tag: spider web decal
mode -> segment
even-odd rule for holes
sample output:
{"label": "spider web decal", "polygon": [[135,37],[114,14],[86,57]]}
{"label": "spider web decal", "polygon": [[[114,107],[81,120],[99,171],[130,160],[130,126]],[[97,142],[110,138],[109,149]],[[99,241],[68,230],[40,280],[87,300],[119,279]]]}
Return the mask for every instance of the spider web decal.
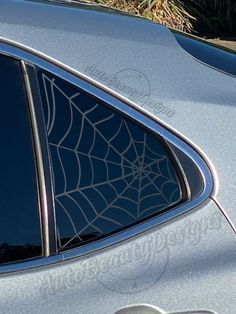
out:
{"label": "spider web decal", "polygon": [[43,102],[43,106],[53,169],[56,213],[59,247],[63,249],[76,244],[102,236],[129,226],[163,210],[181,201],[182,195],[179,181],[171,159],[162,143],[158,138],[130,120],[87,95],[77,88],[46,72],[39,71],[39,79]]}

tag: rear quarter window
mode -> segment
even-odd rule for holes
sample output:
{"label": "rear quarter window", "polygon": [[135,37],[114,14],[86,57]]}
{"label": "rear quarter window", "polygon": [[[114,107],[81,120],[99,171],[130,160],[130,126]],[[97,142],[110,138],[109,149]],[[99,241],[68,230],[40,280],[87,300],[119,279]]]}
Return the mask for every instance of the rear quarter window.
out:
{"label": "rear quarter window", "polygon": [[82,90],[47,72],[39,70],[38,75],[44,113],[53,172],[58,240],[59,249],[63,250],[105,237],[130,227],[165,211],[182,202],[185,194],[181,176],[177,171],[175,161],[172,157],[166,144],[163,140],[129,118],[114,110],[106,104],[87,94]]}

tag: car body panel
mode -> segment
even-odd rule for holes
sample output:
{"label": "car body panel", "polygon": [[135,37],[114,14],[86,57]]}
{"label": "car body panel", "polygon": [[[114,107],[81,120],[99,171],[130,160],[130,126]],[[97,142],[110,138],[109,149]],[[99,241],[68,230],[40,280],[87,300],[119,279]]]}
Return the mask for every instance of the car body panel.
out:
{"label": "car body panel", "polygon": [[[148,21],[123,15],[106,13],[101,10],[94,11],[88,6],[68,6],[29,1],[3,0],[1,4],[0,19],[0,36],[5,40],[12,41],[31,49],[50,58],[75,72],[93,80],[121,96],[127,98],[149,114],[156,120],[174,130],[203,151],[216,170],[216,188],[218,179],[221,183],[214,196],[223,209],[235,228],[236,222],[235,164],[236,160],[235,148],[229,140],[236,131],[235,117],[236,111],[235,101],[236,96],[235,81],[234,77],[225,74],[204,65],[192,57],[180,47],[171,32],[166,28]],[[144,84],[142,88],[148,99],[143,97],[130,95],[126,90],[122,91],[119,87],[103,78],[107,76],[113,76],[118,73],[126,84],[138,90]],[[126,78],[127,73],[136,79]],[[141,77],[140,81],[137,77],[140,72]]]}
{"label": "car body panel", "polygon": [[[93,313],[96,308],[96,313],[113,313],[128,305],[144,303],[156,306],[167,312],[198,310],[210,310],[214,313],[234,313],[236,287],[235,282],[236,274],[235,263],[236,253],[235,248],[236,240],[231,228],[223,215],[212,200],[208,204],[181,219],[177,219],[159,228],[155,228],[144,235],[115,246],[79,259],[42,269],[37,269],[17,274],[10,274],[2,276],[0,282],[0,300],[2,313],[56,313],[60,311],[64,313]],[[183,230],[183,240],[178,243],[175,239]],[[138,255],[133,255],[137,245],[141,250]],[[153,239],[157,239],[157,245],[153,246]],[[113,259],[118,256],[118,260]]]}
{"label": "car body panel", "polygon": [[[206,159],[214,175],[215,189],[211,199],[200,207],[183,216],[121,243],[64,263],[22,272],[3,275],[0,280],[0,300],[2,313],[42,313],[93,313],[95,308],[97,313],[114,313],[120,309],[129,305],[146,303],[168,312],[199,310],[208,310],[214,313],[234,313],[235,307],[236,281],[235,254],[236,239],[234,231],[236,224],[236,210],[235,175],[236,147],[234,143],[236,106],[234,101],[236,97],[235,78],[205,65],[195,59],[182,49],[169,29],[148,21],[119,14],[111,14],[98,8],[95,12],[88,6],[68,6],[40,1],[2,0],[0,4],[0,37],[3,42],[8,42],[28,50],[43,57],[125,101],[131,107],[144,113],[176,134],[194,147]],[[153,239],[160,239],[156,252],[153,252]],[[123,90],[116,79],[123,84]],[[131,249],[137,249],[137,256]]]}

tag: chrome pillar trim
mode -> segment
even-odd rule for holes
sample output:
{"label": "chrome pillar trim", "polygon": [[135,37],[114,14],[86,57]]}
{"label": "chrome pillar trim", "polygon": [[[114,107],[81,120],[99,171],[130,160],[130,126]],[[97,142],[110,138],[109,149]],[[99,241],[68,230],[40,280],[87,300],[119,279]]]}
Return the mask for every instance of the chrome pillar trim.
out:
{"label": "chrome pillar trim", "polygon": [[41,221],[42,236],[44,256],[47,257],[56,253],[56,238],[54,229],[55,227],[55,219],[51,219],[55,216],[51,213],[54,212],[53,205],[48,201],[48,197],[52,196],[52,192],[49,196],[48,187],[50,187],[50,182],[47,182],[48,175],[46,175],[47,168],[47,164],[45,164],[45,153],[42,147],[42,136],[40,130],[39,123],[39,113],[38,115],[39,108],[36,109],[34,101],[26,63],[21,60],[21,66],[24,80],[28,103],[30,118],[31,127],[33,136],[33,140],[35,155],[38,180],[39,198],[39,202]]}
{"label": "chrome pillar trim", "polygon": [[[104,239],[75,248],[54,256],[21,263],[0,266],[0,273],[3,273],[48,265],[62,261],[68,260],[103,249],[138,235],[180,216],[208,202],[214,191],[214,180],[211,169],[211,164],[199,149],[189,142],[183,136],[160,121],[155,117],[137,105],[110,90],[105,88],[93,80],[44,55],[25,47],[18,47],[16,43],[8,43],[0,39],[0,53],[22,60],[50,72],[55,75],[82,89],[84,92],[93,96],[129,117],[147,128],[156,134],[158,134],[171,144],[177,147],[182,151],[193,161],[200,172],[204,183],[204,187],[201,193],[195,198],[159,216],[150,219],[133,227],[111,236]],[[46,199],[44,205],[47,209]],[[47,237],[49,232],[47,228]],[[37,123],[35,115],[35,123]]]}
{"label": "chrome pillar trim", "polygon": [[42,226],[42,236],[44,253],[45,257],[50,255],[49,242],[49,238],[48,215],[47,200],[46,189],[46,185],[44,175],[44,168],[40,140],[38,131],[37,120],[33,102],[32,92],[26,68],[25,62],[21,60],[21,64],[25,85],[26,91],[28,99],[29,110],[30,114],[32,131],[33,135],[35,152],[36,158],[37,169],[38,179],[39,193],[40,203],[40,207]]}

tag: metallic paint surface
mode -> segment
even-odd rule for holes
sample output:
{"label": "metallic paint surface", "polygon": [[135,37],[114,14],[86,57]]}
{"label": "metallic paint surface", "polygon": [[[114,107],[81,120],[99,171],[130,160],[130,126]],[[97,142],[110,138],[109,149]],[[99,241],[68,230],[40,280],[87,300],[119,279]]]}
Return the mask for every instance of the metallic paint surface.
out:
{"label": "metallic paint surface", "polygon": [[[93,65],[99,70],[112,75],[127,69],[141,72],[147,77],[150,85],[150,96],[153,101],[160,102],[176,113],[169,118],[165,113],[154,114],[152,106],[135,100],[138,104],[158,121],[186,138],[202,151],[213,166],[218,180],[218,187],[213,198],[218,201],[231,222],[236,226],[236,188],[235,184],[236,170],[236,147],[234,143],[236,131],[236,98],[235,79],[201,64],[185,52],[177,43],[169,30],[150,22],[121,15],[109,14],[80,7],[74,8],[21,0],[2,0],[0,4],[0,38],[18,43],[46,55],[69,68],[75,73],[81,73],[88,78],[87,67]],[[0,295],[1,313],[94,313],[114,313],[120,309],[129,305],[146,303],[159,308],[165,312],[209,310],[221,314],[234,314],[236,307],[236,236],[221,211],[212,200],[204,206],[134,238],[92,254],[50,267],[0,276]],[[161,233],[168,243],[154,255],[152,247],[144,250],[144,260],[137,264],[137,260],[129,259],[118,267],[106,270],[98,267],[100,260],[107,260],[141,241],[146,242]],[[206,226],[206,221],[216,213],[220,219],[220,227]],[[185,240],[179,242],[173,238],[176,233]],[[183,234],[179,230],[191,230]],[[104,80],[99,82],[104,85]]]}
{"label": "metallic paint surface", "polygon": [[[181,218],[148,232],[144,236],[140,236],[113,247],[93,254],[51,267],[1,276],[0,282],[0,295],[1,313],[89,313],[114,313],[125,306],[144,303],[156,306],[166,312],[201,310],[207,310],[222,314],[235,314],[236,274],[235,263],[236,253],[235,249],[236,239],[229,225],[218,208],[211,201],[205,206]],[[170,238],[155,257],[152,249],[146,251],[144,263],[135,258],[120,264],[121,269],[112,267],[106,271],[104,261],[110,261],[112,256],[118,255],[132,245],[145,242],[146,238],[156,237],[160,233],[164,234],[166,239]],[[172,244],[171,239],[171,234],[187,226],[192,226],[192,238],[186,235],[182,244]],[[221,222],[216,228],[206,230],[203,221],[212,216],[213,214],[217,214]],[[197,222],[202,226],[199,233],[193,231]],[[152,267],[146,269],[146,265],[151,262]],[[99,266],[103,260],[103,267]],[[139,286],[134,286],[137,281]],[[138,279],[143,276],[142,281]]]}
{"label": "metallic paint surface", "polygon": [[[202,150],[215,167],[220,184],[219,189],[215,194],[215,198],[225,210],[231,221],[236,225],[236,188],[235,183],[236,169],[235,165],[236,159],[235,149],[230,140],[234,140],[236,129],[235,117],[236,111],[235,99],[236,99],[235,79],[200,63],[193,58],[179,46],[171,32],[166,28],[144,20],[117,14],[107,14],[102,11],[93,11],[87,6],[77,8],[39,2],[15,0],[2,0],[0,6],[0,38],[8,39],[47,55],[77,72],[88,76],[86,68],[94,64],[99,70],[109,74],[115,74],[124,69],[132,69],[140,71],[148,78],[151,90],[152,101],[161,102],[176,113],[170,118],[164,114],[154,114],[151,107],[142,103],[137,98],[136,103],[158,120],[177,131],[188,139]],[[101,84],[105,85],[101,79]]]}
{"label": "metallic paint surface", "polygon": [[[208,164],[204,160],[197,152],[183,141],[152,120],[141,113],[132,109],[128,104],[122,102],[85,81],[76,76],[69,73],[63,69],[58,67],[35,55],[19,48],[4,43],[0,43],[0,53],[17,59],[25,60],[21,62],[28,65],[32,64],[48,71],[64,79],[88,93],[96,97],[106,104],[130,117],[135,119],[138,123],[142,124],[151,131],[163,137],[167,142],[187,156],[189,162],[197,168],[199,172],[198,180],[202,180],[203,186],[199,189],[198,193],[187,202],[178,206],[167,212],[152,218],[142,223],[106,238],[63,252],[63,254],[55,255],[55,249],[45,255],[53,255],[48,258],[39,259],[5,265],[0,266],[0,274],[23,270],[47,265],[59,262],[59,261],[81,256],[118,243],[166,222],[176,217],[194,209],[208,201],[214,191],[214,179]],[[31,93],[29,96],[32,128],[35,129],[35,143],[40,144],[40,149],[36,149],[36,154],[39,161],[38,164],[39,182],[46,191],[51,184],[51,180],[45,174],[45,183],[42,176],[45,171],[50,171],[50,167],[47,162],[47,143],[44,142],[44,124],[43,120],[40,121],[41,115],[40,104],[36,103],[32,106]],[[43,226],[46,224],[46,228],[50,231],[50,237],[45,233],[45,241],[54,247],[56,245],[55,240],[51,236],[54,232],[54,221],[50,219],[45,219],[44,211],[47,209],[42,206]],[[50,204],[51,200],[51,193],[42,193],[42,200],[47,200]],[[49,218],[53,213],[53,208],[49,203],[47,214]],[[35,117],[35,115],[34,111],[38,111]],[[37,117],[37,125],[35,119]]]}

